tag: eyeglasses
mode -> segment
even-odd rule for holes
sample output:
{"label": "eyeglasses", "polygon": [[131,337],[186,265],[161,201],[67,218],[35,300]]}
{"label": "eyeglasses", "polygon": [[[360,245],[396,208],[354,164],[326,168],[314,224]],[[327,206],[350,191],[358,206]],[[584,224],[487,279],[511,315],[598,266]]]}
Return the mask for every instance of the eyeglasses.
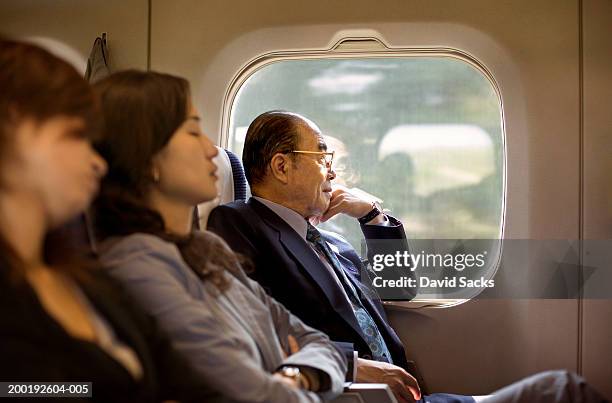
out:
{"label": "eyeglasses", "polygon": [[335,151],[328,152],[306,151],[297,150],[288,152],[289,153],[302,154],[319,155],[321,159],[320,159],[319,163],[324,163],[324,166],[329,170],[331,170],[332,165]]}

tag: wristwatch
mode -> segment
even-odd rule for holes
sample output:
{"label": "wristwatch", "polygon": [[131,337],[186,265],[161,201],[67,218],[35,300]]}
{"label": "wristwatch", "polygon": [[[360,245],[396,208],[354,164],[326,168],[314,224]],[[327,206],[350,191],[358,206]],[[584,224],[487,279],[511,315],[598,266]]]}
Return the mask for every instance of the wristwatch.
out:
{"label": "wristwatch", "polygon": [[371,210],[365,215],[359,218],[358,219],[359,223],[363,225],[367,223],[382,213],[382,208],[380,204],[378,202],[374,201],[373,203],[372,201],[372,210]]}
{"label": "wristwatch", "polygon": [[289,366],[285,366],[280,368],[277,372],[284,377],[294,380],[301,389],[309,390],[310,384],[307,378],[301,372],[298,367]]}

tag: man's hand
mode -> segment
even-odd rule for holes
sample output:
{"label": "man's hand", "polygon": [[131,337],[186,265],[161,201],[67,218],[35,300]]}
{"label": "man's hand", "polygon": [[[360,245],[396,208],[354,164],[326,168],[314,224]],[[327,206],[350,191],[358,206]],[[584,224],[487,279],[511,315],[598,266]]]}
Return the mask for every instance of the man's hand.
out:
{"label": "man's hand", "polygon": [[369,360],[358,358],[357,367],[357,382],[370,383],[385,383],[390,387],[398,402],[403,403],[412,403],[417,400],[421,399],[421,393],[418,383],[415,378],[403,369],[397,366],[388,363]]}
{"label": "man's hand", "polygon": [[[359,218],[369,213],[372,209],[372,202],[367,200],[352,193],[345,187],[341,186],[335,186],[331,196],[330,204],[326,212],[320,217],[320,221],[324,222],[338,214],[343,213],[355,218]],[[384,216],[381,214],[369,223],[375,224],[384,221]]]}

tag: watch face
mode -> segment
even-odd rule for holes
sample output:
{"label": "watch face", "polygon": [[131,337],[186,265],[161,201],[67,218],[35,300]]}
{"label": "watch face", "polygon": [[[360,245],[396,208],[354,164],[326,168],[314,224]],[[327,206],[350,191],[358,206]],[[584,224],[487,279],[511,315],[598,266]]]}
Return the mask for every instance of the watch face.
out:
{"label": "watch face", "polygon": [[284,367],[282,371],[284,376],[290,377],[294,377],[298,376],[300,372],[298,368],[294,367]]}

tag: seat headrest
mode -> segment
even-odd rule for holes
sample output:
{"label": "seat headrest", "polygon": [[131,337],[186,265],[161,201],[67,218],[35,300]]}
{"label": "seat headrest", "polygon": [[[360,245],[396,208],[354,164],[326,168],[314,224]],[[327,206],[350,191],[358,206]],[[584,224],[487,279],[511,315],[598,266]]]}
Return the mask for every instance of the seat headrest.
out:
{"label": "seat headrest", "polygon": [[232,171],[234,190],[234,200],[246,200],[249,192],[248,185],[246,177],[242,163],[240,159],[237,155],[232,152],[228,150],[224,150],[230,162],[231,167]]}
{"label": "seat headrest", "polygon": [[217,186],[218,194],[216,198],[210,201],[199,204],[196,208],[199,228],[206,228],[208,217],[213,208],[221,204],[225,204],[237,200],[246,200],[250,195],[250,190],[248,186],[240,158],[236,154],[217,146],[218,154],[213,160],[217,167]]}

